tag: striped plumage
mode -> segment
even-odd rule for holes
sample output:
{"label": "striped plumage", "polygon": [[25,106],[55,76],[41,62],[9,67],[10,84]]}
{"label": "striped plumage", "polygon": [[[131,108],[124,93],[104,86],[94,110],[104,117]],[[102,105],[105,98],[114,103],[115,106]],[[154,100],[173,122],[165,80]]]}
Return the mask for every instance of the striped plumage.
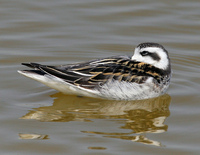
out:
{"label": "striped plumage", "polygon": [[[154,43],[144,43],[137,46],[135,50],[135,53],[132,58],[127,56],[118,56],[94,60],[88,62],[70,65],[50,66],[42,65],[35,63],[22,63],[22,64],[35,69],[33,70],[29,70],[19,71],[19,73],[43,83],[48,86],[64,93],[69,94],[74,94],[92,97],[96,97],[109,99],[126,100],[135,100],[155,97],[164,94],[169,85],[171,74],[171,70],[170,63],[167,51],[161,45]],[[169,64],[159,64],[160,68],[156,66],[156,62],[160,63],[159,62],[166,57]],[[149,61],[150,63],[143,61],[137,61],[137,59],[143,59],[145,56]],[[150,57],[151,59],[147,58]]]}

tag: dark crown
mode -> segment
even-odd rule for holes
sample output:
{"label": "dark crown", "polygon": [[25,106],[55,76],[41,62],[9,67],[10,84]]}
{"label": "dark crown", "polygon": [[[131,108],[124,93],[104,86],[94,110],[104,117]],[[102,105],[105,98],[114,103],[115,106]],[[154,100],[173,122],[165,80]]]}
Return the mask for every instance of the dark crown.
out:
{"label": "dark crown", "polygon": [[163,49],[164,50],[165,50],[163,46],[157,43],[145,42],[147,43],[142,43],[137,46],[138,47],[141,49],[141,48],[152,47],[158,47]]}

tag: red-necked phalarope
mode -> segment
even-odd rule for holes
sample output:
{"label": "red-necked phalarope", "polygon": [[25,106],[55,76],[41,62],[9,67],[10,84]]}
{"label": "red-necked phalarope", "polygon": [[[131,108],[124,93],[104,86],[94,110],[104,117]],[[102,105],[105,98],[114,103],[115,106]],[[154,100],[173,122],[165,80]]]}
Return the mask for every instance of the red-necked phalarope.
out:
{"label": "red-necked phalarope", "polygon": [[35,63],[21,63],[35,70],[27,70],[17,71],[21,74],[38,81],[50,87],[66,94],[75,94],[83,96],[102,98],[116,100],[137,100],[151,98],[164,94],[169,86],[171,75],[171,68],[170,61],[167,50],[161,45],[156,43],[140,43],[135,49],[134,55],[132,57],[126,56],[117,56],[94,60],[87,62],[69,65],[52,66],[48,66]]}

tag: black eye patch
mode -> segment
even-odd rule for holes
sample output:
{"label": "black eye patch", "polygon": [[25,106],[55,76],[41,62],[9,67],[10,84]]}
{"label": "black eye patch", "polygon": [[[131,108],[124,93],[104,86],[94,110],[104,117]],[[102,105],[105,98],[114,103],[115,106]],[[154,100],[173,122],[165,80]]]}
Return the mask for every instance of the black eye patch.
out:
{"label": "black eye patch", "polygon": [[155,53],[149,53],[149,54],[154,60],[159,61],[161,58]]}
{"label": "black eye patch", "polygon": [[147,51],[143,51],[139,53],[143,56],[147,56],[147,55],[151,57],[153,57],[151,58],[157,61],[161,60],[160,59],[160,57],[155,53],[151,53]]}

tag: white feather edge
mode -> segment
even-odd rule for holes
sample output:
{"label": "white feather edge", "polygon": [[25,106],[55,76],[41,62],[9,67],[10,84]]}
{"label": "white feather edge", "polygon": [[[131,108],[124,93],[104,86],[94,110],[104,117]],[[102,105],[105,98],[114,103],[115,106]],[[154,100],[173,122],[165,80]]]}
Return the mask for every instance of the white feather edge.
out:
{"label": "white feather edge", "polygon": [[59,91],[65,94],[72,94],[91,97],[99,97],[97,98],[101,97],[97,95],[97,91],[93,90],[86,89],[79,86],[75,86],[55,76],[46,74],[44,75],[40,75],[35,73],[31,73],[27,71],[24,71],[18,70],[18,73],[42,83],[47,86],[54,89]]}

